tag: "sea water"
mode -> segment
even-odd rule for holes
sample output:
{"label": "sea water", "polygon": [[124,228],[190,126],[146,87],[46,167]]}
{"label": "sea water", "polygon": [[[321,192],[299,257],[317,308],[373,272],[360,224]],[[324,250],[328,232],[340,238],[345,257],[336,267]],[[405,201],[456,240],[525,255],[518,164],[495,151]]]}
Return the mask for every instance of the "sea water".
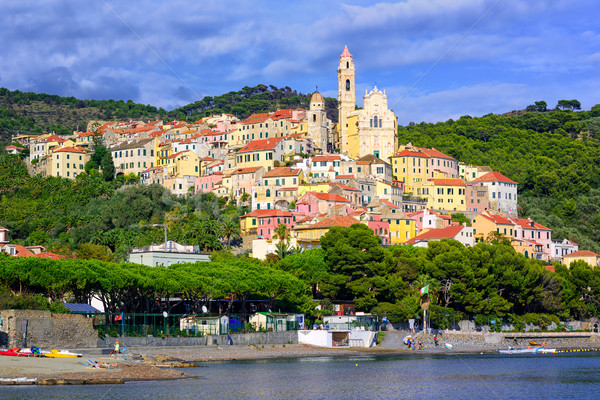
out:
{"label": "sea water", "polygon": [[241,361],[208,363],[202,367],[182,370],[195,377],[191,379],[145,382],[131,382],[123,385],[87,386],[0,386],[0,399],[238,399],[505,399],[597,399],[600,395],[600,354],[591,352],[554,355],[412,355],[400,356],[284,359],[257,361]]}

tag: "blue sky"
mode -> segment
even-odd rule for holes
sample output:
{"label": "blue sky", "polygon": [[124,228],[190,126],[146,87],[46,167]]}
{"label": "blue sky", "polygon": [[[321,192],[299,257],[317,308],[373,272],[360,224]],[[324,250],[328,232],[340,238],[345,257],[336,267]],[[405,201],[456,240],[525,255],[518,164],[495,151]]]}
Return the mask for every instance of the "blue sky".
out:
{"label": "blue sky", "polygon": [[336,68],[345,44],[355,57],[357,98],[376,85],[387,92],[390,106],[403,126],[409,122],[436,122],[467,115],[475,116],[521,109],[537,100],[546,100],[551,107],[560,99],[579,99],[585,110],[600,102],[600,7],[596,0],[410,0],[391,2],[319,0],[289,1],[206,0],[198,1],[43,1],[3,1],[3,11],[0,15],[2,59],[0,63],[0,86],[15,90],[42,92],[86,99],[124,99],[171,109],[200,99],[259,84],[289,86],[304,93],[313,91],[317,85],[324,95],[337,96]]}

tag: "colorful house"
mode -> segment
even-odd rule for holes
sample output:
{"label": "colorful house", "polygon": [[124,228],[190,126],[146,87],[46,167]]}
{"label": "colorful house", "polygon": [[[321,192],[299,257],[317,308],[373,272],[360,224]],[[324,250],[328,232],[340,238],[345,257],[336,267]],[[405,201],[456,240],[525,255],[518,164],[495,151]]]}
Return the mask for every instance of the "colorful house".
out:
{"label": "colorful house", "polygon": [[255,235],[259,238],[271,239],[275,229],[282,224],[291,229],[295,222],[295,216],[289,211],[269,209],[262,209],[258,210],[255,210],[240,217],[241,236]]}
{"label": "colorful house", "polygon": [[329,214],[330,209],[334,206],[348,204],[351,202],[344,197],[336,194],[327,193],[307,192],[296,202],[296,209],[300,214],[306,215]]}
{"label": "colorful house", "polygon": [[563,257],[562,263],[569,268],[572,263],[576,261],[582,261],[588,264],[593,267],[600,266],[600,254],[595,253],[587,250],[580,250],[569,254]]}
{"label": "colorful house", "polygon": [[479,183],[487,188],[488,192],[489,208],[491,211],[495,211],[503,213],[511,217],[517,217],[517,183],[498,172],[492,171],[470,182],[473,183]]}
{"label": "colorful house", "polygon": [[285,152],[284,147],[283,140],[280,136],[279,138],[274,138],[254,140],[243,147],[236,153],[236,164],[238,168],[243,168],[261,166],[265,168],[268,171],[275,167],[275,160],[279,163],[284,161]]}
{"label": "colorful house", "polygon": [[475,242],[473,232],[473,228],[462,225],[453,225],[440,229],[431,229],[424,232],[405,242],[408,244],[412,244],[418,247],[428,247],[428,243],[431,241],[438,241],[444,239],[453,239],[459,241],[466,247],[471,247],[475,245]]}

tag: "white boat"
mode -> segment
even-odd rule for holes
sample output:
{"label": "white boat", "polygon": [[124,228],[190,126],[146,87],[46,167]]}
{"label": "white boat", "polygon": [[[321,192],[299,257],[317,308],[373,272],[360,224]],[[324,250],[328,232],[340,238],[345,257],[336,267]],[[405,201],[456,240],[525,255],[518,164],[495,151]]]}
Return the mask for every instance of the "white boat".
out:
{"label": "white boat", "polygon": [[555,353],[557,349],[553,349],[542,347],[515,348],[510,347],[507,349],[501,349],[498,351],[502,354],[548,354]]}

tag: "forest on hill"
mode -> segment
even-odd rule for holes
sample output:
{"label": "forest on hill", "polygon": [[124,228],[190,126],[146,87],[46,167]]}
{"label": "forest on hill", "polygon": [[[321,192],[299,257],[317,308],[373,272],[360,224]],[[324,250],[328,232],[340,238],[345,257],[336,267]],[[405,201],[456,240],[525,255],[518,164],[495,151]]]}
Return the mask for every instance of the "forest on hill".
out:
{"label": "forest on hill", "polygon": [[[135,103],[131,100],[80,100],[73,97],[65,97],[40,93],[13,91],[0,87],[0,142],[8,140],[12,136],[18,134],[39,134],[53,132],[60,134],[70,134],[75,130],[85,131],[89,120],[139,120],[148,121],[162,119],[167,121],[178,120],[193,122],[200,118],[214,114],[229,113],[243,119],[254,113],[272,111],[288,108],[309,108],[310,94],[302,94],[288,87],[278,88],[276,86],[259,84],[253,87],[246,86],[240,90],[213,97],[208,96],[191,104],[169,111],[149,105]],[[337,122],[337,99],[326,98],[326,110],[329,118]]]}
{"label": "forest on hill", "polygon": [[[244,119],[254,113],[271,112],[279,109],[300,108],[309,109],[312,93],[304,94],[291,89],[288,85],[281,89],[271,85],[260,84],[253,87],[246,86],[237,92],[233,91],[219,96],[211,97],[207,96],[200,100],[172,111],[177,114],[177,119],[191,118],[196,119],[213,114],[227,113],[235,115],[240,119]],[[325,106],[327,115],[332,121],[337,122],[337,99],[325,97]]]}
{"label": "forest on hill", "polygon": [[409,142],[422,147],[433,147],[468,165],[486,165],[518,182],[520,215],[531,218],[553,230],[553,238],[574,240],[583,249],[587,249],[600,253],[600,145],[600,105],[593,106],[590,111],[576,111],[578,101],[573,105],[559,102],[558,108],[551,110],[541,107],[529,106],[527,112],[512,116],[488,114],[482,117],[464,116],[455,121],[413,124],[399,128],[399,143],[404,144]]}

